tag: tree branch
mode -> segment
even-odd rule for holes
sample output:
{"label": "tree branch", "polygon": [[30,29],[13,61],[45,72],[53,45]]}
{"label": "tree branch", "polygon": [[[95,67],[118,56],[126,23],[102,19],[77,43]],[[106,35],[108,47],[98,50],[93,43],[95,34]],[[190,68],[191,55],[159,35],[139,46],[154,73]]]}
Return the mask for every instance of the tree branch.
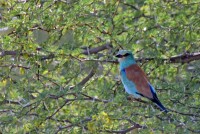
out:
{"label": "tree branch", "polygon": [[83,93],[80,94],[84,96],[88,98],[84,98],[80,100],[89,100],[101,102],[105,103],[112,102],[109,100],[104,100],[100,99],[90,96],[87,95]]}
{"label": "tree branch", "polygon": [[133,5],[123,2],[122,3],[127,6],[128,6],[137,11],[139,11],[139,8]]}
{"label": "tree branch", "polygon": [[108,43],[104,44],[104,45],[93,48],[88,48],[88,47],[81,53],[85,55],[95,54],[106,49],[112,48],[112,47],[111,43]]}
{"label": "tree branch", "polygon": [[[92,68],[87,76],[80,82],[76,85],[75,86],[71,86],[70,89],[73,89],[75,87],[81,87],[85,85],[85,83],[86,83],[94,76],[95,72],[95,69],[97,68]],[[57,99],[64,96],[64,94],[58,96],[51,94],[50,93],[49,98]]]}
{"label": "tree branch", "polygon": [[0,67],[10,67],[14,68],[15,67],[27,69],[30,69],[30,67],[23,66],[21,65],[12,64],[9,64],[5,65],[0,65]]}
{"label": "tree branch", "polygon": [[69,125],[65,126],[58,127],[60,128],[54,133],[56,134],[60,132],[61,130],[62,132],[64,128],[65,129],[75,126],[76,126],[80,127],[79,123],[83,124],[85,122],[91,121],[92,119],[93,118],[90,117],[86,118],[77,123],[73,124],[73,123]]}
{"label": "tree branch", "polygon": [[186,113],[180,112],[167,108],[169,111],[182,115],[188,116],[199,117],[200,117],[200,115],[197,113],[192,114],[194,113]]}
{"label": "tree branch", "polygon": [[[163,61],[167,61],[171,63],[188,63],[195,60],[200,60],[200,52],[195,52],[193,53],[185,53],[175,56],[173,56],[167,59],[160,59]],[[84,51],[81,53],[85,55],[95,54],[106,49],[112,48],[112,47],[111,43],[107,43],[103,45],[93,48],[84,48]],[[16,50],[10,51],[3,51],[5,50],[1,51],[0,56],[1,57],[8,55],[13,55],[11,56],[19,55],[21,56],[25,54],[29,56],[33,56],[36,54],[21,53]],[[113,63],[115,64],[119,62],[116,60],[107,60],[91,59],[85,59],[81,60],[80,58],[80,61],[93,61],[102,62]],[[55,56],[54,54],[51,54],[47,55],[40,55],[37,57],[41,57],[41,60],[53,59]],[[145,61],[155,60],[155,58],[142,58],[135,61],[140,62]]]}
{"label": "tree branch", "polygon": [[[173,56],[167,59],[160,59],[163,61],[169,61],[171,63],[188,63],[195,60],[200,60],[200,52],[195,52],[193,53],[186,53],[175,56]],[[142,59],[137,59],[138,62],[141,62],[145,60],[146,61],[155,60],[155,58],[140,58]]]}
{"label": "tree branch", "polygon": [[198,53],[186,53],[176,56],[174,56],[169,59],[171,63],[188,63],[195,60],[200,60],[200,52],[196,52]]}
{"label": "tree branch", "polygon": [[63,108],[69,101],[67,100],[57,109],[56,110],[56,111],[49,116],[45,118],[47,119],[44,120],[47,120],[51,118]]}
{"label": "tree branch", "polygon": [[134,124],[134,125],[129,128],[122,130],[106,130],[106,132],[111,133],[116,133],[125,134],[135,129],[140,128],[148,128],[145,126],[143,126],[139,124],[135,123]]}
{"label": "tree branch", "polygon": [[1,57],[8,55],[14,56],[18,55],[23,56],[23,55],[34,56],[34,54],[24,53],[20,52],[17,50],[9,50],[11,51],[7,50],[1,50],[0,54],[0,58]]}
{"label": "tree branch", "polygon": [[[164,61],[168,61],[170,63],[188,63],[195,60],[200,60],[200,52],[195,52],[197,53],[185,53],[177,56],[173,56],[167,59],[159,59],[162,60],[164,63]],[[114,64],[118,64],[118,61],[116,60],[107,60],[91,59],[85,59],[81,61],[92,61],[101,62],[105,62]],[[136,59],[137,62],[147,61],[156,60],[156,58],[139,58],[141,59]]]}
{"label": "tree branch", "polygon": [[83,86],[86,82],[90,80],[90,78],[94,76],[95,72],[95,68],[92,68],[90,71],[90,72],[81,82],[76,85],[79,86]]}
{"label": "tree branch", "polygon": [[21,104],[20,101],[17,101],[7,100],[6,99],[0,102],[1,106],[3,104],[9,104],[20,105]]}

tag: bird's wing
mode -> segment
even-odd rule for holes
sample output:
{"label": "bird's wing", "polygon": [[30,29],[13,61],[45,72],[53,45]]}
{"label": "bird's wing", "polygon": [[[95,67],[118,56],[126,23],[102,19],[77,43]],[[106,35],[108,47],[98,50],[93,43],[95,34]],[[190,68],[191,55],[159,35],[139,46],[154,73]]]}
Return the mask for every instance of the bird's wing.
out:
{"label": "bird's wing", "polygon": [[134,64],[126,68],[125,69],[126,74],[127,78],[131,81],[136,85],[136,89],[137,89],[139,93],[137,94],[139,94],[150,99],[154,98],[153,97],[153,94],[151,92],[149,83],[146,75],[142,69],[136,64]]}

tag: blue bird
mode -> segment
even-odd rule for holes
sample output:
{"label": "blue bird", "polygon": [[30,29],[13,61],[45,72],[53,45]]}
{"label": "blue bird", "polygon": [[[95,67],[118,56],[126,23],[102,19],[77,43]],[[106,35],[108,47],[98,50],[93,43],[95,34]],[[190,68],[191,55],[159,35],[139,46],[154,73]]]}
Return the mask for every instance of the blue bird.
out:
{"label": "blue bird", "polygon": [[162,104],[159,100],[157,96],[156,92],[154,88],[150,83],[148,80],[146,75],[141,68],[137,65],[135,60],[131,51],[125,50],[119,50],[119,51],[116,56],[117,57],[120,64],[120,72],[121,80],[127,93],[132,95],[136,98],[144,97],[147,98],[153,102],[157,104],[161,111],[168,112],[167,110]]}

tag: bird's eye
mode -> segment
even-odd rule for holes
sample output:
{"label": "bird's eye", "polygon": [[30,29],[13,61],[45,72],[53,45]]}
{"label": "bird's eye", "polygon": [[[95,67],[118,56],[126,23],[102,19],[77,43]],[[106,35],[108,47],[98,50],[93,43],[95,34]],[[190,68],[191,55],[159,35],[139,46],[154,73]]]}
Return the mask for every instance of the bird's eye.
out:
{"label": "bird's eye", "polygon": [[127,53],[124,55],[122,56],[125,57],[131,54]]}

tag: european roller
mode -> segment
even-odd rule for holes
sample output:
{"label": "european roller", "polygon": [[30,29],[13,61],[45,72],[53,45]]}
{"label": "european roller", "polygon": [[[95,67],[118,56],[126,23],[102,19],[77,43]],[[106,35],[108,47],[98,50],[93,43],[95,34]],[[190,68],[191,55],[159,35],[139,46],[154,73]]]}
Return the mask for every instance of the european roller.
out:
{"label": "european roller", "polygon": [[157,96],[156,92],[153,86],[149,82],[147,77],[141,68],[137,65],[133,55],[131,51],[125,50],[119,50],[119,51],[116,56],[117,57],[120,64],[120,72],[121,80],[127,93],[132,95],[136,98],[144,97],[147,98],[153,102],[156,103],[159,108],[163,111],[167,113],[168,112],[167,110],[162,104],[159,100]]}

